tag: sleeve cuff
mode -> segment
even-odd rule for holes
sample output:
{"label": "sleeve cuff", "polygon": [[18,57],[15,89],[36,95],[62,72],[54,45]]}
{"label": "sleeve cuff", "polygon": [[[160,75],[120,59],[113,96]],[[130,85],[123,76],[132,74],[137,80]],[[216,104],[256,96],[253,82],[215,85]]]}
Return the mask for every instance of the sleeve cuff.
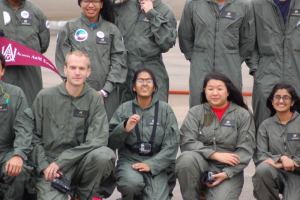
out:
{"label": "sleeve cuff", "polygon": [[257,67],[255,66],[249,66],[250,69],[249,72],[250,75],[252,75],[254,74],[252,73],[257,71]]}
{"label": "sleeve cuff", "polygon": [[152,162],[148,160],[146,160],[142,162],[145,163],[150,169],[150,171],[152,175],[156,175],[156,173]]}
{"label": "sleeve cuff", "polygon": [[150,10],[146,13],[146,17],[150,20],[151,20],[157,16],[158,14],[158,12],[156,10],[152,9]]}
{"label": "sleeve cuff", "polygon": [[27,160],[27,155],[19,149],[17,147],[14,151],[13,157],[14,156],[18,156],[22,157],[22,158],[24,161]]}
{"label": "sleeve cuff", "polygon": [[49,165],[50,164],[46,161],[44,161],[40,164],[39,165],[37,169],[38,174],[41,174],[43,170],[47,168]]}
{"label": "sleeve cuff", "polygon": [[114,86],[110,81],[106,81],[105,86],[104,85],[103,90],[107,91],[109,94],[113,91],[115,87]]}
{"label": "sleeve cuff", "polygon": [[128,121],[126,120],[124,120],[120,125],[120,129],[122,133],[130,133],[128,132],[127,132],[124,125],[126,124],[124,123]]}
{"label": "sleeve cuff", "polygon": [[189,51],[191,52],[184,53],[186,60],[191,60],[192,57],[194,52],[193,51]]}
{"label": "sleeve cuff", "polygon": [[232,178],[233,176],[233,174],[231,170],[227,168],[225,168],[221,170],[226,173],[228,177],[228,178]]}
{"label": "sleeve cuff", "polygon": [[273,156],[272,159],[273,159],[275,163],[280,162],[281,156],[279,155],[275,156]]}
{"label": "sleeve cuff", "polygon": [[216,152],[217,151],[215,151],[211,149],[207,149],[204,153],[201,154],[207,159],[209,159],[210,155],[211,155]]}

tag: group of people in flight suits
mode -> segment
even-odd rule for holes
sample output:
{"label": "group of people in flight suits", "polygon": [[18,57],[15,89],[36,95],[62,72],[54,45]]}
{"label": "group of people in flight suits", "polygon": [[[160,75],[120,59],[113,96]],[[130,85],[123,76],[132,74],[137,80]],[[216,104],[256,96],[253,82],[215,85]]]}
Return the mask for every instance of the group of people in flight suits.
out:
{"label": "group of people in flight suits", "polygon": [[[64,82],[51,88],[42,89],[41,68],[34,66],[5,66],[5,55],[0,54],[0,167],[0,189],[5,200],[35,199],[44,200],[90,199],[95,200],[109,197],[116,186],[123,200],[167,200],[172,198],[177,177],[183,200],[238,200],[244,184],[243,171],[253,157],[256,167],[252,180],[254,188],[253,194],[256,199],[280,200],[279,193],[284,199],[295,200],[300,199],[300,116],[300,71],[300,0],[219,0],[215,1],[201,0],[186,0],[177,34],[177,21],[171,8],[160,0],[77,0],[82,10],[81,16],[66,23],[58,33],[55,57],[56,66]],[[0,0],[0,35],[8,38],[42,53],[46,52],[50,41],[49,22],[41,9],[28,0]],[[190,109],[180,129],[172,109],[168,104],[169,78],[161,56],[175,45],[178,36],[181,51],[190,62]],[[247,64],[254,79],[252,104],[253,114],[243,100],[241,68],[243,61]],[[71,190],[64,192],[54,187],[55,181],[65,179]],[[213,182],[205,180],[212,173]],[[176,160],[179,145],[181,153]],[[115,167],[116,153],[119,157]]]}

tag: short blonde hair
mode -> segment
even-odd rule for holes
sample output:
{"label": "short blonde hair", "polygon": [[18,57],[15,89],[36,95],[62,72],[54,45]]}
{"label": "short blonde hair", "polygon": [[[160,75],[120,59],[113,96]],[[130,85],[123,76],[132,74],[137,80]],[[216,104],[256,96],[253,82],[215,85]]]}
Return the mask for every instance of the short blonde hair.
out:
{"label": "short blonde hair", "polygon": [[67,68],[67,62],[69,58],[71,55],[75,55],[79,57],[82,57],[83,56],[87,58],[88,66],[89,69],[90,67],[90,60],[88,56],[88,55],[83,52],[78,50],[74,50],[74,51],[68,53],[65,60],[65,65]]}

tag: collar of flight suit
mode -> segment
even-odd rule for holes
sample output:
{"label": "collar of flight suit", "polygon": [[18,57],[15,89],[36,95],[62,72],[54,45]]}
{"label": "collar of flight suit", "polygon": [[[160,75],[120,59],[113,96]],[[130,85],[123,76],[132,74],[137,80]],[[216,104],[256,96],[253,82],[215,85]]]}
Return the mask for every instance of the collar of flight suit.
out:
{"label": "collar of flight suit", "polygon": [[[87,26],[90,26],[90,22],[88,17],[85,15],[84,14],[82,11],[80,18]],[[94,27],[96,28],[99,24],[100,21],[101,23],[102,17],[100,13],[99,14],[99,19],[97,23]]]}
{"label": "collar of flight suit", "polygon": [[[290,6],[289,10],[293,7],[296,0],[291,0]],[[266,0],[269,2],[275,6],[276,6],[275,2],[273,1],[275,0]]]}
{"label": "collar of flight suit", "polygon": [[[284,126],[286,126],[282,124],[280,120],[277,115],[276,113],[272,118],[272,120],[276,123],[280,125]],[[296,111],[294,111],[294,115],[292,117],[287,123],[286,125],[288,125],[288,123],[292,122],[293,121],[298,117],[299,113]],[[280,132],[281,137],[284,133],[284,129],[281,134]]]}
{"label": "collar of flight suit", "polygon": [[[226,110],[223,115],[224,116],[228,113],[229,113],[237,109],[238,105],[232,102],[230,102],[230,104],[228,108]],[[203,104],[204,108],[212,113],[213,113],[213,111],[211,105],[210,106],[209,102],[207,102]]]}
{"label": "collar of flight suit", "polygon": [[[147,108],[140,108],[143,109],[141,110],[146,109],[151,107],[159,100],[155,98],[153,94],[152,100],[150,104]],[[133,103],[139,107],[140,107],[139,102],[138,104],[137,99],[136,97],[133,101]]]}
{"label": "collar of flight suit", "polygon": [[[5,93],[6,92],[7,94],[8,91],[5,91],[6,87],[4,82],[1,80],[0,79],[0,83]],[[3,94],[1,87],[0,88],[0,96],[4,95]]]}
{"label": "collar of flight suit", "polygon": [[[14,7],[10,6],[12,5],[10,4],[5,0],[2,0],[4,1],[4,4],[5,2],[7,6],[13,10],[16,10],[12,8]],[[23,6],[24,8],[24,6],[26,2],[26,0],[23,0],[21,5],[17,10],[21,9]]]}
{"label": "collar of flight suit", "polygon": [[[66,89],[65,82],[63,82],[59,85],[59,90],[61,94],[62,92],[62,94],[67,96],[74,97],[70,95]],[[80,94],[80,96],[79,94],[76,98],[84,96],[87,92],[88,90],[89,89],[87,84],[85,83],[84,82],[84,86]]]}
{"label": "collar of flight suit", "polygon": [[[236,0],[226,0],[225,5],[229,3],[232,3]],[[217,1],[215,0],[207,0],[205,1],[212,2],[216,2],[217,4]],[[271,1],[273,0],[269,0]]]}

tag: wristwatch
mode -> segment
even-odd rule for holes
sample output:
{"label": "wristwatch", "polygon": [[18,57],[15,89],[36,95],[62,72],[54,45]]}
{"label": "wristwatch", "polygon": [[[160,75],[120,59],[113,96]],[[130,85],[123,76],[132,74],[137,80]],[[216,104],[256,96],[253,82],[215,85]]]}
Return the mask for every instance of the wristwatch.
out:
{"label": "wristwatch", "polygon": [[108,97],[108,93],[104,90],[102,89],[99,91],[101,91],[104,96],[104,97]]}

